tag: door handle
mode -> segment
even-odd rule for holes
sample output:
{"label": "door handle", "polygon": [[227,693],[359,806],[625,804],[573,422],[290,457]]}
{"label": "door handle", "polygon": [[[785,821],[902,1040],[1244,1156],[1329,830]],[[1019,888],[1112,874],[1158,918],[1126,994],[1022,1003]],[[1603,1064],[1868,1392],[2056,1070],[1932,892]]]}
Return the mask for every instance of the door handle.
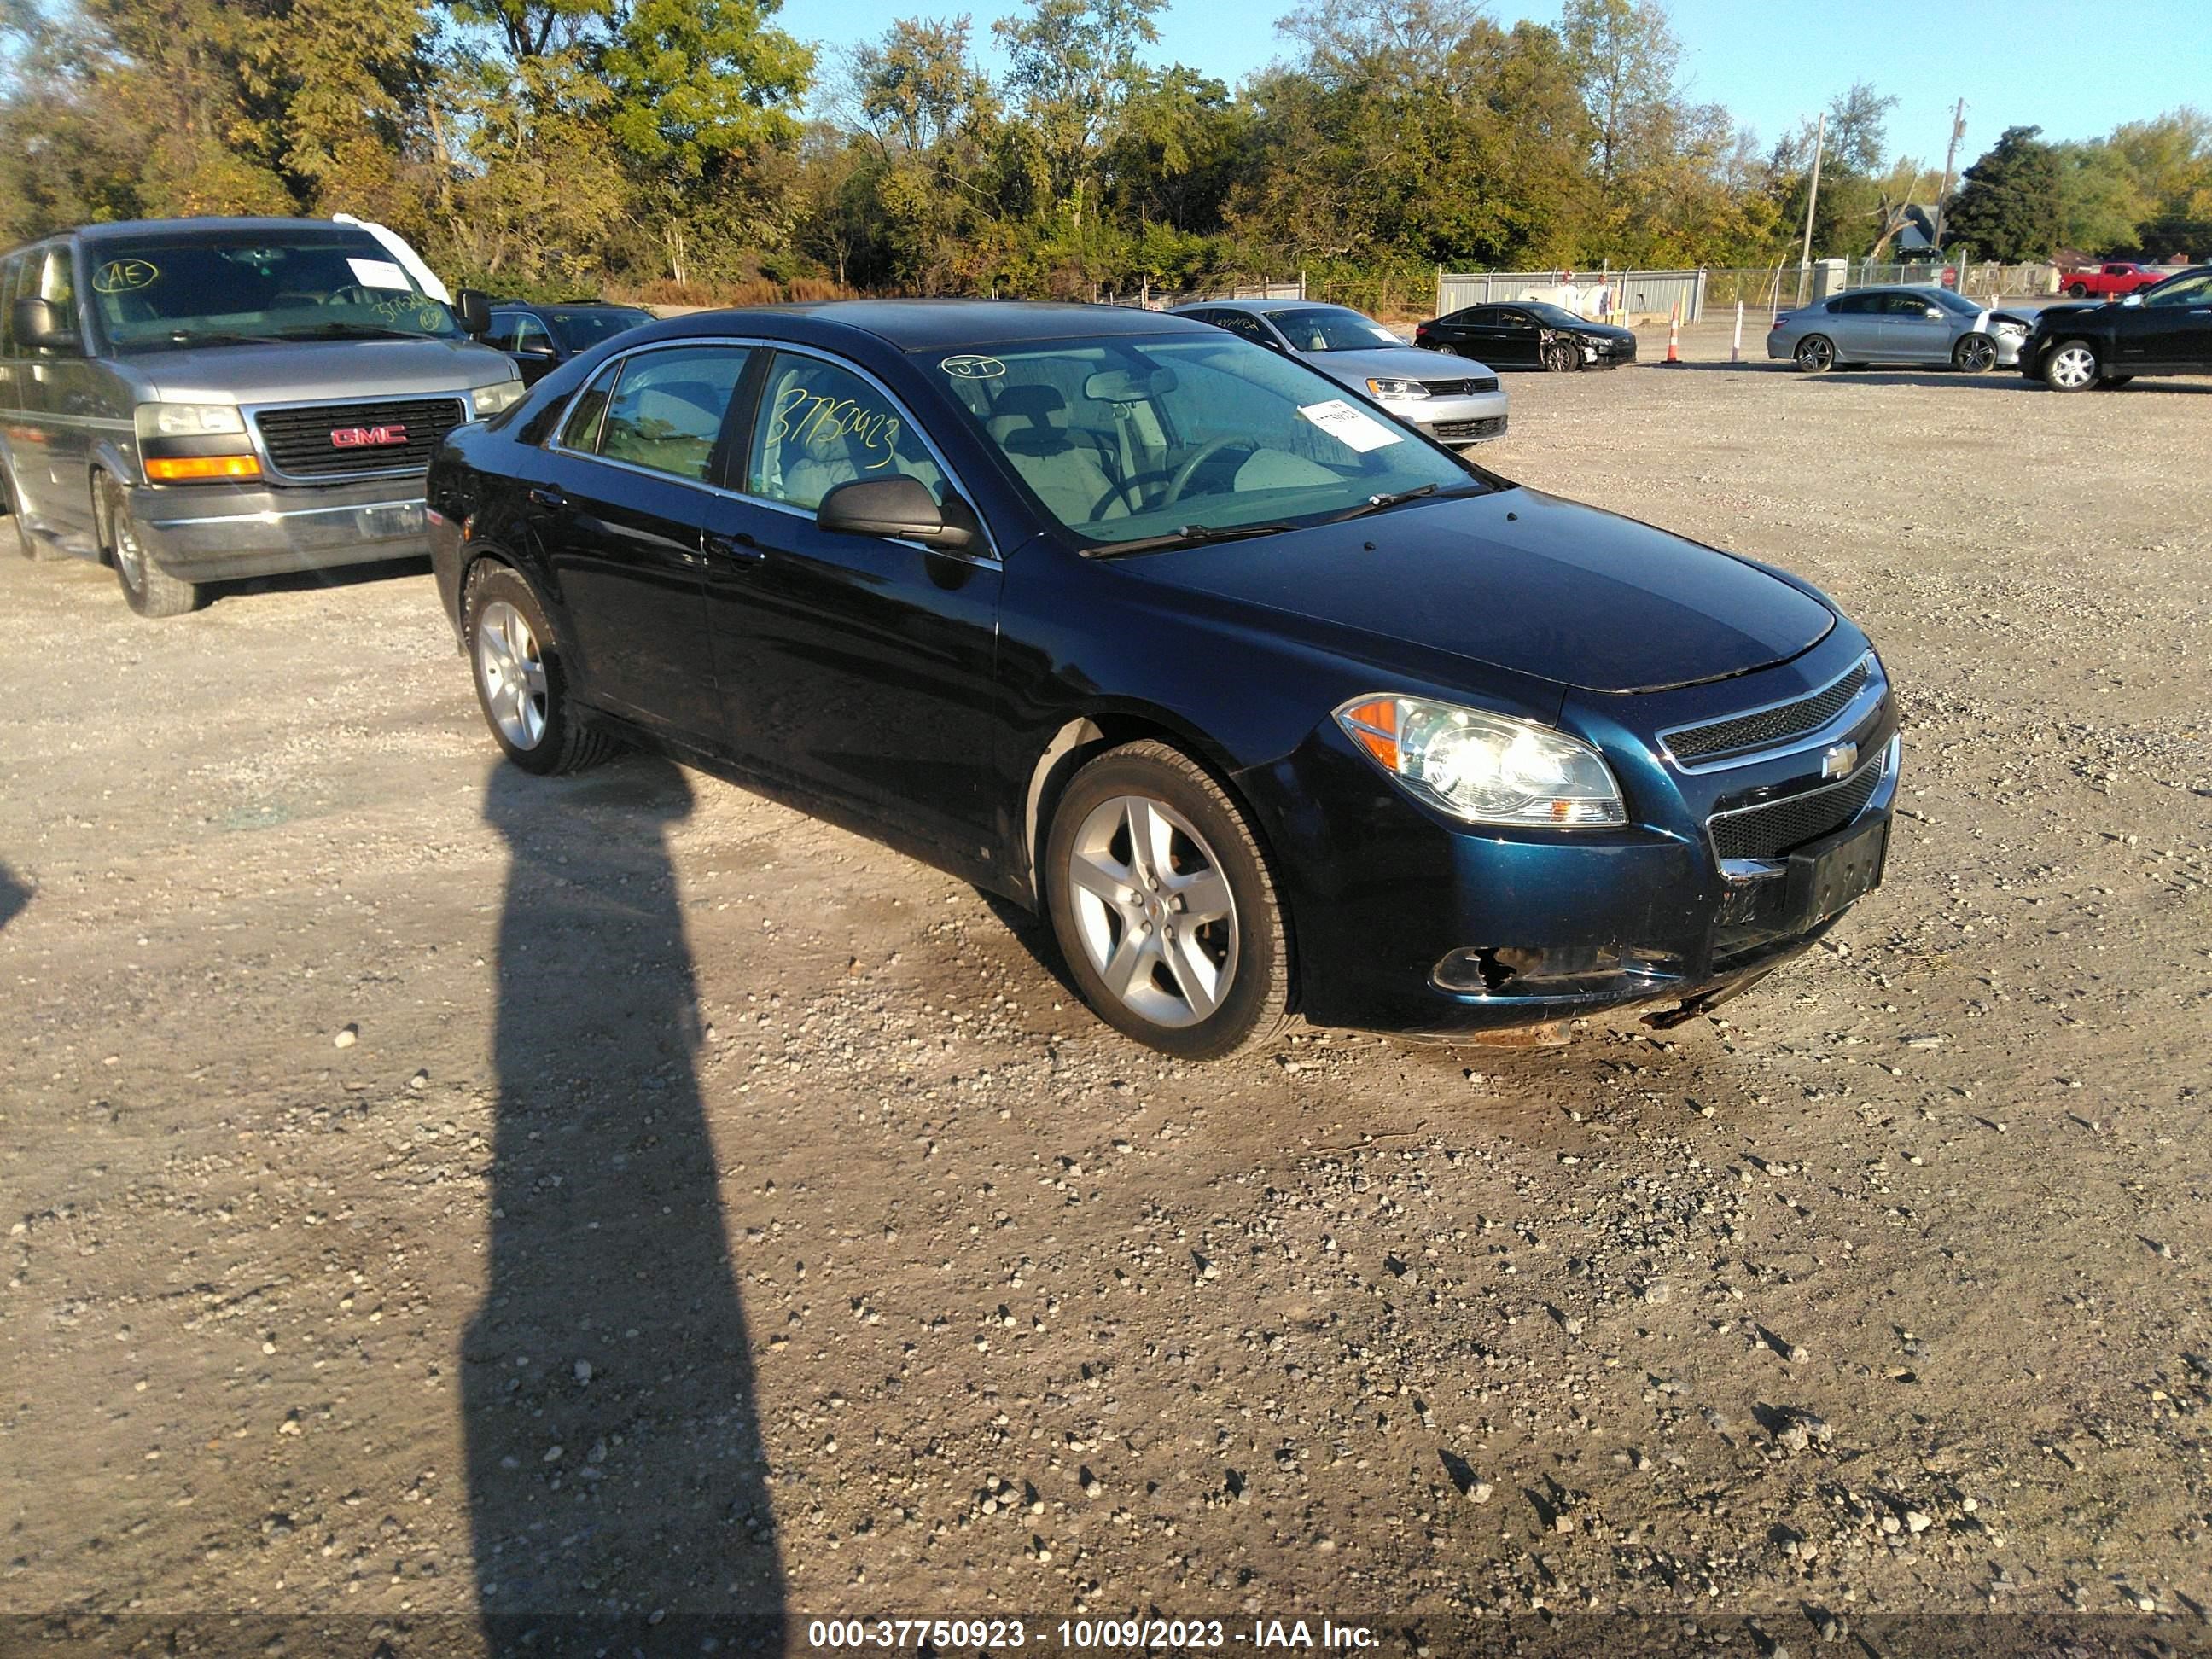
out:
{"label": "door handle", "polygon": [[565,494],[558,488],[548,486],[531,486],[526,491],[526,500],[532,505],[549,511],[559,511],[567,506]]}
{"label": "door handle", "polygon": [[764,558],[765,552],[751,535],[742,532],[726,536],[710,532],[702,538],[705,551],[711,556],[745,562],[757,562]]}

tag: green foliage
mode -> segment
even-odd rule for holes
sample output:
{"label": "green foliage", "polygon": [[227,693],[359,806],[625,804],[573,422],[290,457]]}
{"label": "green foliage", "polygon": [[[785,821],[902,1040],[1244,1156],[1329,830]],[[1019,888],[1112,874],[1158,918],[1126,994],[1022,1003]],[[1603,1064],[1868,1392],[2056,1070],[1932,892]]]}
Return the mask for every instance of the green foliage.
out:
{"label": "green foliage", "polygon": [[1947,216],[1946,235],[1949,243],[1967,245],[1982,256],[2008,262],[2050,258],[2063,233],[2059,160],[2052,147],[2039,141],[2039,127],[2017,126],[2007,129],[1994,147],[1965,171],[1964,182]]}

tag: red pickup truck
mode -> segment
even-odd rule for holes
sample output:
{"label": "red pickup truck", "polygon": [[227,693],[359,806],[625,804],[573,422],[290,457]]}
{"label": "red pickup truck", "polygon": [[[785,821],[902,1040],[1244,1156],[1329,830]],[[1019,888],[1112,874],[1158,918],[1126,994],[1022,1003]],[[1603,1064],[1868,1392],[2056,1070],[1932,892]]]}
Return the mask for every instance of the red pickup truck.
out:
{"label": "red pickup truck", "polygon": [[2118,298],[2159,283],[2173,273],[2128,262],[2112,262],[2063,273],[2061,279],[2063,292],[2075,298],[2097,297]]}

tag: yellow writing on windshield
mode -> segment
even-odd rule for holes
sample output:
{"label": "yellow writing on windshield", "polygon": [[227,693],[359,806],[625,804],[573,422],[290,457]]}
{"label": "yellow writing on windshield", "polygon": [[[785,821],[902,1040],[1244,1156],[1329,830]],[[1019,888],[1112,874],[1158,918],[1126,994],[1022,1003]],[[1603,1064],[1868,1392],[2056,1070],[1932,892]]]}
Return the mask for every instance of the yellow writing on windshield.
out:
{"label": "yellow writing on windshield", "polygon": [[854,399],[814,392],[802,384],[787,386],[775,400],[769,435],[775,442],[824,443],[840,437],[856,439],[864,451],[880,453],[879,458],[867,462],[865,470],[875,470],[892,463],[902,424],[896,416]]}

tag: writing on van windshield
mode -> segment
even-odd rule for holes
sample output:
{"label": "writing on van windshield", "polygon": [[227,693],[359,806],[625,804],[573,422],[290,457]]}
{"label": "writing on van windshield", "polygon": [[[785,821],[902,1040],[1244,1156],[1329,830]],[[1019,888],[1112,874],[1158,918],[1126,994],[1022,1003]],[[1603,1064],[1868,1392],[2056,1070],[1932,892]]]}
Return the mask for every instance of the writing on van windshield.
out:
{"label": "writing on van windshield", "polygon": [[93,283],[95,291],[103,294],[120,294],[149,287],[160,279],[159,269],[149,261],[135,258],[111,260],[100,265],[94,274]]}
{"label": "writing on van windshield", "polygon": [[881,453],[878,459],[868,461],[863,470],[877,470],[893,462],[901,422],[888,412],[871,408],[856,399],[814,392],[802,384],[787,387],[774,401],[770,430],[771,440],[810,444],[842,437],[854,439],[869,453]]}

